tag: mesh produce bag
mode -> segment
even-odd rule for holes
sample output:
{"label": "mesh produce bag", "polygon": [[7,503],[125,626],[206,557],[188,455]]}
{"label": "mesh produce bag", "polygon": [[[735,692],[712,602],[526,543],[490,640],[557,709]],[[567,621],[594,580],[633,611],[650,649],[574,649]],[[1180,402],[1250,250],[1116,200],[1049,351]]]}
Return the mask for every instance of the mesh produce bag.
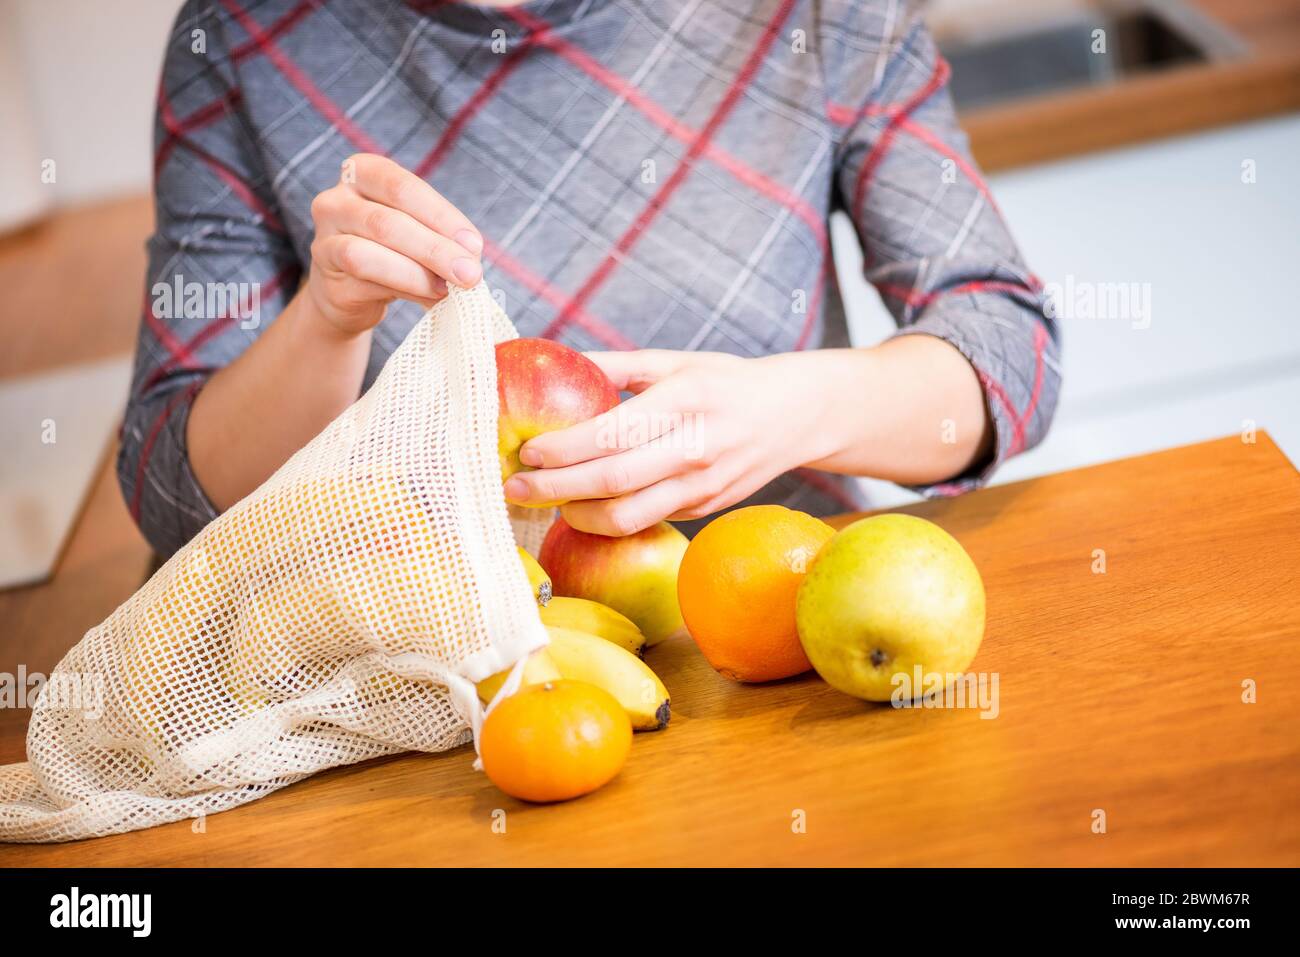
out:
{"label": "mesh produce bag", "polygon": [[501,491],[494,343],[516,333],[482,284],[469,291],[454,290],[415,326],[368,392],[254,492],[211,523],[103,623],[89,631],[55,668],[33,707],[27,741],[28,762],[0,768],[0,841],[62,841],[121,832],[229,809],[321,770],[405,750],[442,751],[470,740],[483,716],[473,682],[510,667],[547,642],[515,544],[535,550],[551,514],[545,510],[508,510]]}

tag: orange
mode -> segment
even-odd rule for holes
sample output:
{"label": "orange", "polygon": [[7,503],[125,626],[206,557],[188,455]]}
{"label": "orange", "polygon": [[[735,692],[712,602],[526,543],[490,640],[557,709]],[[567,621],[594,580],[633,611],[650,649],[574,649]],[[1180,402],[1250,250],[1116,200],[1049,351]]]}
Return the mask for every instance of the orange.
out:
{"label": "orange", "polygon": [[798,638],[795,616],[796,594],[805,574],[822,545],[833,536],[834,530],[818,518],[777,505],[757,505],[731,511],[712,521],[694,537],[686,551],[679,570],[678,597],[686,627],[710,664],[724,676],[743,682],[769,681],[799,674],[812,668]]}
{"label": "orange", "polygon": [[483,767],[490,780],[505,793],[523,800],[542,803],[567,800],[592,792],[612,779],[622,767],[631,747],[632,731],[627,712],[611,694],[593,685],[573,680],[558,680],[525,687],[500,703],[488,715],[481,730],[479,744]]}

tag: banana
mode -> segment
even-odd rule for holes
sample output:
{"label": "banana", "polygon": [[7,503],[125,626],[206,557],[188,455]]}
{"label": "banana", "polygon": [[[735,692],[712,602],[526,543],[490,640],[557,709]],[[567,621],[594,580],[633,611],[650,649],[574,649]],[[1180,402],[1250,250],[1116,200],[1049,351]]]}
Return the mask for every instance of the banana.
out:
{"label": "banana", "polygon": [[595,635],[613,643],[639,657],[643,655],[646,639],[635,623],[614,609],[594,601],[574,597],[554,596],[547,605],[540,609],[540,616],[543,623]]}
{"label": "banana", "polygon": [[[560,680],[563,676],[550,656],[547,648],[543,648],[530,655],[525,665],[520,687],[544,683],[548,681]],[[500,690],[509,674],[510,668],[488,677],[477,683],[476,687],[479,697],[485,702],[490,702]]]}
{"label": "banana", "polygon": [[670,719],[670,703],[668,691],[654,672],[642,661],[630,652],[608,640],[585,632],[551,625],[546,625],[551,641],[546,650],[563,678],[584,681],[602,688],[614,696],[626,710],[635,730],[656,730],[664,727]]}
{"label": "banana", "polygon": [[518,547],[518,552],[529,582],[532,587],[534,597],[540,606],[545,607],[552,598],[552,584],[548,575],[535,558],[522,547]]}

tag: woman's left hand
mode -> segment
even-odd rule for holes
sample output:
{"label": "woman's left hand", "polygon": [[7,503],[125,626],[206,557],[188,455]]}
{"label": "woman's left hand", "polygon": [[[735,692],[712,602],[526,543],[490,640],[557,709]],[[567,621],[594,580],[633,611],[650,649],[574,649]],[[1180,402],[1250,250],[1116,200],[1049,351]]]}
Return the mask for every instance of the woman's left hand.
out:
{"label": "woman's left hand", "polygon": [[537,436],[522,447],[521,460],[537,470],[514,474],[504,486],[508,501],[523,504],[565,500],[561,513],[574,528],[613,537],[631,534],[663,521],[701,518],[744,499],[778,475],[829,455],[825,383],[816,382],[816,354],[787,354],[745,359],[721,353],[638,350],[587,354],[621,390],[635,395],[609,412],[569,428]]}

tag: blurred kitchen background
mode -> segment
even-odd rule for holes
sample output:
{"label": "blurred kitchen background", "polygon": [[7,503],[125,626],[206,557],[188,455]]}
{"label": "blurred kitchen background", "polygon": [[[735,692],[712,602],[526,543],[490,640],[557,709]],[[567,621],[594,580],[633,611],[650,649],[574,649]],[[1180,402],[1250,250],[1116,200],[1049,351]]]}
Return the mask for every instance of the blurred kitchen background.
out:
{"label": "blurred kitchen background", "polygon": [[[1267,429],[1292,459],[1300,462],[1300,310],[1294,292],[1300,248],[1300,0],[932,0],[927,16],[954,70],[953,89],[977,158],[991,175],[991,188],[1037,275],[1071,294],[1121,284],[1149,297],[1149,313],[1065,317],[1064,396],[1050,438],[997,475],[1003,482],[1251,429]],[[82,515],[69,563],[82,553],[138,555],[143,546],[120,504],[106,457],[127,386],[128,360],[142,303],[143,243],[150,229],[151,123],[161,50],[180,0],[0,0],[0,105],[5,139],[0,165],[0,583],[39,580]],[[860,256],[847,221],[834,223],[836,260],[858,343],[875,342],[893,328],[877,297],[860,277]],[[870,482],[874,502],[889,506],[910,497],[892,486]],[[53,159],[53,181],[32,174]]]}

